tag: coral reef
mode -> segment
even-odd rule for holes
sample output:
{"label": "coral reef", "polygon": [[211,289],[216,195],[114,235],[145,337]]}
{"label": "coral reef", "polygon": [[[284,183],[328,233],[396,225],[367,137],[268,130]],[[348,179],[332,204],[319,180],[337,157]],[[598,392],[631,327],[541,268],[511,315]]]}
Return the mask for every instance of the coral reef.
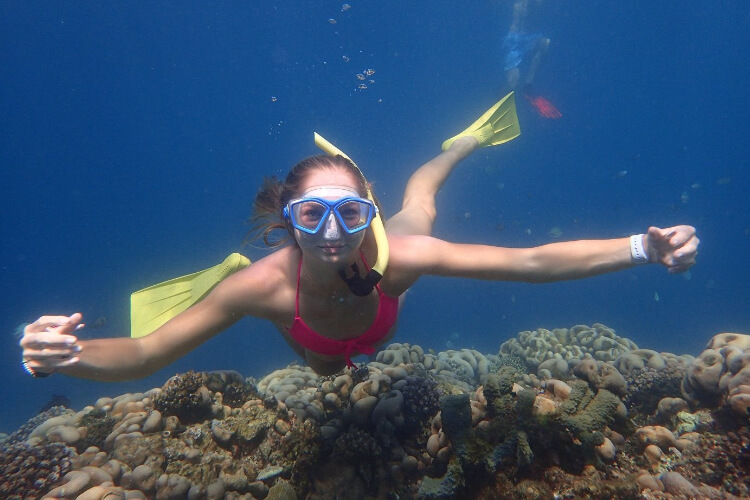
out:
{"label": "coral reef", "polygon": [[404,408],[406,425],[416,428],[420,427],[420,423],[428,422],[439,410],[439,400],[440,394],[437,388],[437,383],[430,378],[414,376],[410,376],[405,379],[405,384],[398,384],[404,399]]}
{"label": "coral reef", "polygon": [[45,493],[66,474],[71,467],[71,458],[75,452],[62,444],[52,443],[34,447],[24,443],[15,443],[3,446],[0,452],[0,498],[7,499],[38,498]]}
{"label": "coral reef", "polygon": [[625,377],[627,384],[626,405],[629,409],[645,415],[652,414],[658,407],[659,402],[665,398],[682,397],[681,384],[686,372],[688,361],[683,358],[675,357],[665,357],[664,365],[660,368],[645,367],[628,371]]}
{"label": "coral reef", "polygon": [[511,354],[501,354],[497,356],[495,361],[495,365],[491,371],[496,371],[500,368],[504,366],[508,366],[514,369],[517,373],[522,374],[528,373],[528,367],[524,359],[519,356]]}
{"label": "coral reef", "polygon": [[31,434],[33,430],[43,423],[52,418],[71,412],[68,408],[61,406],[57,406],[41,412],[24,424],[18,429],[3,440],[2,445],[5,446],[25,441]]}
{"label": "coral reef", "polygon": [[682,382],[682,392],[684,397],[694,405],[703,404],[714,407],[723,403],[739,415],[750,419],[750,336],[736,333],[720,333],[711,339],[702,353],[689,364]]}
{"label": "coral reef", "polygon": [[628,390],[627,382],[620,372],[613,365],[592,359],[584,359],[574,366],[573,373],[579,378],[586,381],[593,387],[599,389],[606,389],[611,392],[621,396],[626,394]]}
{"label": "coral reef", "polygon": [[570,328],[559,328],[551,330],[540,328],[534,331],[525,331],[518,334],[516,338],[504,342],[500,347],[499,354],[504,355],[514,355],[522,358],[529,367],[543,377],[559,377],[583,359],[590,358],[599,361],[613,361],[626,352],[638,349],[637,345],[628,339],[617,336],[614,330],[602,324],[596,323],[591,326],[577,325]]}
{"label": "coral reef", "polygon": [[[695,358],[639,349],[603,325],[521,333],[522,354],[502,351],[496,356],[467,348],[427,354],[419,345],[393,344],[379,352],[375,360],[330,376],[319,376],[307,367],[293,364],[254,381],[234,372],[187,373],[174,376],[160,388],[101,399],[81,410],[53,409],[33,419],[2,442],[0,495],[4,498],[261,499],[288,498],[666,498],[750,496],[750,435],[746,413],[737,410],[745,397],[748,336],[721,334],[708,344],[709,353]],[[679,397],[678,382],[689,389],[690,403]],[[637,411],[635,419],[627,413],[626,404]],[[541,377],[526,372],[527,362]]]}
{"label": "coral reef", "polygon": [[211,402],[210,392],[203,384],[203,379],[202,375],[191,371],[184,374],[177,375],[168,380],[162,388],[161,393],[156,396],[153,401],[154,407],[166,416],[175,416],[185,423],[198,421],[210,414]]}

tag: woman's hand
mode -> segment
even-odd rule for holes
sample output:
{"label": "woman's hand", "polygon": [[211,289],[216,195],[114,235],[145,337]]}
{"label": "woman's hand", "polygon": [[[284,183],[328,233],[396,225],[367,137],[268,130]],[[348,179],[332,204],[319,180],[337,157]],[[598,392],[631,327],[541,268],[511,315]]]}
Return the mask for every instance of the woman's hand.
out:
{"label": "woman's hand", "polygon": [[22,360],[31,373],[43,373],[50,374],[62,367],[73,365],[79,361],[79,357],[82,347],[78,342],[78,338],[71,334],[85,325],[81,322],[82,316],[79,312],[70,316],[43,316],[25,327],[23,336],[19,343],[23,349]]}
{"label": "woman's hand", "polygon": [[663,229],[655,227],[650,227],[646,236],[647,250],[650,262],[657,262],[667,267],[670,273],[679,273],[687,271],[695,262],[699,240],[695,233],[695,227],[682,225]]}

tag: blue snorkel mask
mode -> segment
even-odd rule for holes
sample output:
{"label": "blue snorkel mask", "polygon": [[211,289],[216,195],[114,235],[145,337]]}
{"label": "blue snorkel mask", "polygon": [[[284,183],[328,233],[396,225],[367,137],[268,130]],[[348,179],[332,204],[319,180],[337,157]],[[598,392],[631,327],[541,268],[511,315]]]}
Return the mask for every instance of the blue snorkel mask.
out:
{"label": "blue snorkel mask", "polygon": [[289,221],[294,228],[311,235],[319,232],[326,225],[332,214],[343,230],[349,234],[354,234],[368,228],[371,222],[377,213],[377,209],[372,201],[352,196],[346,196],[333,201],[314,196],[291,200],[283,210],[284,218]]}

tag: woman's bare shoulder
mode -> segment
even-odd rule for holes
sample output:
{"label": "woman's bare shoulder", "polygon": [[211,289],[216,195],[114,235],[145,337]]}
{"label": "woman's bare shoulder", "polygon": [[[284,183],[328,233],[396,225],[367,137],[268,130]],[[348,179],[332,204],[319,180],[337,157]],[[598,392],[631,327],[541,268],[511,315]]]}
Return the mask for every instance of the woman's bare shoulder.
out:
{"label": "woman's bare shoulder", "polygon": [[216,290],[223,298],[225,303],[233,309],[239,310],[246,314],[264,317],[269,315],[273,316],[278,309],[283,309],[296,290],[296,274],[300,251],[293,247],[284,247],[254,262],[246,268],[233,274],[220,283]]}
{"label": "woman's bare shoulder", "polygon": [[390,255],[389,262],[383,281],[382,289],[390,295],[399,295],[412,286],[425,271],[430,266],[426,259],[429,252],[428,248],[432,246],[434,238],[428,236],[412,235],[388,235]]}
{"label": "woman's bare shoulder", "polygon": [[423,270],[424,266],[430,266],[429,259],[431,252],[435,251],[436,247],[441,241],[431,236],[417,235],[389,235],[388,239],[390,250],[390,260],[398,269],[418,271]]}

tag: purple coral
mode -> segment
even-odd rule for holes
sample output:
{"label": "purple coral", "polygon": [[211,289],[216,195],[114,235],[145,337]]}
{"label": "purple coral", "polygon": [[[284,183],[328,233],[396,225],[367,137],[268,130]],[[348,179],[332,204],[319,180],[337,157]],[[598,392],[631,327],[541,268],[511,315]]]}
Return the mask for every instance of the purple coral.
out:
{"label": "purple coral", "polygon": [[406,423],[411,426],[417,425],[421,422],[426,422],[436,414],[440,406],[440,395],[437,384],[434,380],[427,378],[416,376],[410,376],[406,378],[407,384],[401,388],[404,400]]}

